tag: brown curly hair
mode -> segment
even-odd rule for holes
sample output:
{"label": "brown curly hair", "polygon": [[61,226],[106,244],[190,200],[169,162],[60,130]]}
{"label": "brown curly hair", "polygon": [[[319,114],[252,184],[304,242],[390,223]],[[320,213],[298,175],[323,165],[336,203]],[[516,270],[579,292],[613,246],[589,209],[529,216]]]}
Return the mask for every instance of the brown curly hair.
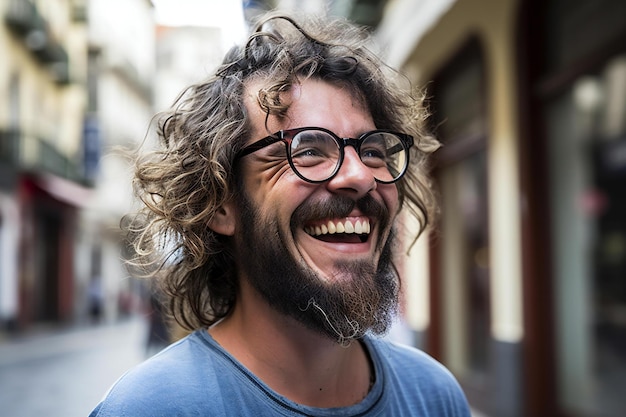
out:
{"label": "brown curly hair", "polygon": [[141,267],[149,275],[158,277],[168,298],[170,311],[179,324],[189,330],[213,324],[231,311],[235,303],[238,288],[235,265],[227,237],[216,234],[208,226],[218,209],[237,193],[239,185],[234,155],[251,139],[243,96],[247,85],[252,81],[263,83],[257,97],[258,105],[269,115],[285,116],[289,106],[280,101],[280,94],[302,79],[315,78],[346,88],[366,105],[373,117],[376,127],[410,133],[416,138],[417,146],[413,147],[408,171],[397,184],[401,205],[416,217],[420,225],[416,238],[428,224],[433,212],[433,198],[426,173],[426,155],[438,147],[438,142],[425,131],[427,112],[422,104],[422,96],[415,96],[407,89],[400,88],[394,81],[398,75],[367,49],[368,33],[342,19],[325,20],[309,17],[297,20],[287,15],[268,14],[259,20],[245,44],[231,49],[213,76],[184,90],[171,110],[156,118],[160,149],[137,157],[134,184],[135,192],[144,205],[140,212],[127,217],[126,229],[135,254],[130,264]]}

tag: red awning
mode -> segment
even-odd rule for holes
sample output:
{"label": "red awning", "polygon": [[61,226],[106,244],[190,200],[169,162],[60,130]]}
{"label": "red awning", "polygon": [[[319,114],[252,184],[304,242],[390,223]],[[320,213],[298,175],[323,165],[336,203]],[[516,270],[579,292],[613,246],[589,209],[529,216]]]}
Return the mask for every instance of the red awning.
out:
{"label": "red awning", "polygon": [[35,185],[55,199],[64,203],[80,208],[87,208],[95,194],[94,190],[86,187],[82,185],[54,175],[43,173],[37,173],[29,177]]}

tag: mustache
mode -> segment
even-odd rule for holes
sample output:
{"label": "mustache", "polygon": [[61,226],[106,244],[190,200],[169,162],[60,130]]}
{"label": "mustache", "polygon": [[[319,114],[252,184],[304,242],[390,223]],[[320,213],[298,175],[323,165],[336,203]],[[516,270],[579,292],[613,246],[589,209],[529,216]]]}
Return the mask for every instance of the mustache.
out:
{"label": "mustache", "polygon": [[345,196],[337,195],[322,201],[307,201],[297,207],[292,216],[291,223],[292,228],[315,219],[336,218],[347,217],[356,207],[366,216],[377,219],[383,224],[387,224],[390,217],[388,208],[376,200],[368,194],[357,200]]}

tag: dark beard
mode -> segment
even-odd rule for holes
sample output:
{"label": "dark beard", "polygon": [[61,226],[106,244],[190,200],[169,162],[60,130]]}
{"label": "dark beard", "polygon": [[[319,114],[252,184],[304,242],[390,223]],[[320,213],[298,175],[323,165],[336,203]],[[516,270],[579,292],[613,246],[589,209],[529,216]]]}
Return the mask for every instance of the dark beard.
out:
{"label": "dark beard", "polygon": [[[339,265],[339,274],[347,276],[325,282],[302,258],[294,259],[286,246],[289,230],[281,230],[275,221],[264,220],[246,197],[240,196],[239,203],[243,232],[237,238],[238,265],[248,278],[251,284],[274,309],[295,319],[306,326],[344,344],[361,337],[368,331],[382,335],[389,329],[398,307],[398,278],[392,262],[392,250],[395,239],[393,229],[385,243],[381,242],[382,252],[377,266],[371,261],[352,261],[348,259]],[[302,206],[295,211],[292,221],[292,230],[313,213],[318,213],[317,218],[347,216],[355,204],[353,200],[343,197],[335,197],[324,204]],[[378,219],[381,231],[390,222],[386,209],[368,195],[356,203],[363,212]]]}

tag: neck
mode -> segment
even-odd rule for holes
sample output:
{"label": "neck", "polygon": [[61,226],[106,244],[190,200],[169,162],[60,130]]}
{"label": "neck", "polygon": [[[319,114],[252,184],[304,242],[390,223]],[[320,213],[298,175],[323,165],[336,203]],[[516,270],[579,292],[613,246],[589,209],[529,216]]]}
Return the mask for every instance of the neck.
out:
{"label": "neck", "polygon": [[241,289],[241,294],[232,313],[209,330],[214,339],[227,351],[276,392],[300,404],[317,407],[338,407],[356,404],[366,396],[371,384],[373,370],[364,346],[358,342],[354,342],[347,346],[342,346],[325,336],[307,328],[292,318],[283,316],[272,308],[248,285],[244,283]]}

